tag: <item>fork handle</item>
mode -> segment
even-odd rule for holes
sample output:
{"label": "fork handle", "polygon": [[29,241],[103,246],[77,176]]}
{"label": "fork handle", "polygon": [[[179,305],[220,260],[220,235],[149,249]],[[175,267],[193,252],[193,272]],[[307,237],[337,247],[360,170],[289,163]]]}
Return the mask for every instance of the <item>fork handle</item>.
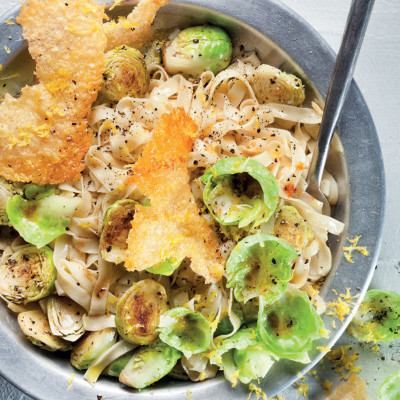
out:
{"label": "fork handle", "polygon": [[313,174],[320,185],[329,150],[330,144],[335,130],[349,89],[351,84],[355,66],[375,0],[353,0],[351,6],[340,48],[337,58],[328,93],[319,132],[316,149],[313,155],[308,178]]}

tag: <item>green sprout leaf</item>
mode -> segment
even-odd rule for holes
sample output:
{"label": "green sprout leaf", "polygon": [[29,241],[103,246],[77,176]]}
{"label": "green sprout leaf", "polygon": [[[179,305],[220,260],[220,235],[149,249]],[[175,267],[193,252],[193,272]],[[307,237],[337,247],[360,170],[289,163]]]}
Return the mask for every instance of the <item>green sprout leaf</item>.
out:
{"label": "green sprout leaf", "polygon": [[391,342],[400,338],[400,294],[392,291],[375,289],[367,292],[360,306],[358,311],[349,328],[349,333],[362,342]]}
{"label": "green sprout leaf", "polygon": [[42,187],[34,185],[27,185],[25,188],[25,196],[18,195],[8,198],[6,208],[7,214],[12,225],[27,242],[31,243],[40,248],[46,245],[65,232],[72,216],[80,201],[79,197],[72,197],[54,194],[54,189],[47,186]]}
{"label": "green sprout leaf", "polygon": [[174,348],[160,341],[156,341],[153,345],[141,347],[128,362],[120,374],[119,377],[120,382],[137,389],[142,389],[161,379],[169,373],[174,367],[177,362],[181,357],[181,353]]}
{"label": "green sprout leaf", "polygon": [[168,259],[157,264],[150,268],[146,269],[146,271],[155,274],[169,276],[179,267],[182,261],[183,260],[178,260],[174,258],[168,258]]}
{"label": "green sprout leaf", "polygon": [[277,208],[275,215],[274,230],[274,235],[285,240],[297,250],[295,251],[301,252],[307,244],[314,236],[310,228],[301,216],[295,207],[291,206],[285,206],[285,205]]}
{"label": "green sprout leaf", "polygon": [[260,163],[254,160],[243,157],[230,157],[219,161],[214,165],[203,175],[202,180],[205,185],[203,195],[203,199],[205,204],[215,219],[222,225],[236,225],[240,228],[247,226],[252,222],[255,226],[267,221],[275,210],[278,203],[279,195],[279,187],[278,182],[274,176]]}
{"label": "green sprout leaf", "polygon": [[248,328],[242,328],[233,335],[222,340],[215,351],[210,355],[210,363],[217,365],[223,370],[226,378],[235,385],[238,378],[243,383],[248,384],[251,380],[264,377],[274,362],[269,351],[265,347],[257,338],[256,328],[255,324],[251,324]]}
{"label": "green sprout leaf", "polygon": [[182,352],[188,358],[193,354],[198,354],[208,349],[212,339],[210,326],[207,320],[201,313],[192,311],[183,307],[178,307],[168,311],[161,316],[158,332],[159,332],[159,338],[164,342]]}
{"label": "green sprout leaf", "polygon": [[260,307],[257,325],[258,334],[260,339],[268,350],[279,358],[284,358],[304,363],[309,362],[308,350],[312,349],[312,345],[313,341],[324,336],[323,333],[324,324],[310,301],[307,294],[294,287],[286,291],[282,297],[271,306],[262,298],[260,298]]}
{"label": "green sprout leaf", "polygon": [[385,379],[383,383],[380,386],[378,390],[378,400],[400,400],[400,370],[398,370]]}
{"label": "green sprout leaf", "polygon": [[285,290],[291,277],[291,262],[297,257],[297,253],[293,247],[283,240],[271,235],[261,233],[257,233],[241,240],[232,251],[229,257],[226,265],[227,287],[234,288],[234,294],[237,301],[241,302],[245,302],[255,297],[263,296],[266,303],[271,304],[281,296]]}

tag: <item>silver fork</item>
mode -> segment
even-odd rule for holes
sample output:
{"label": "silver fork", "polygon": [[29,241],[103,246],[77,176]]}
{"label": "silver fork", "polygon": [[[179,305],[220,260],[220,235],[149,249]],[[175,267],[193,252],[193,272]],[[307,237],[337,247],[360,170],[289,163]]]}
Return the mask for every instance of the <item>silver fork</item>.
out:
{"label": "silver fork", "polygon": [[327,97],[321,123],[316,147],[312,159],[307,178],[308,187],[307,192],[315,198],[323,203],[322,213],[326,215],[330,215],[330,205],[320,188],[322,177],[328,154],[331,141],[349,89],[351,84],[354,70],[371,13],[375,0],[353,0],[350,9],[340,49],[338,54]]}

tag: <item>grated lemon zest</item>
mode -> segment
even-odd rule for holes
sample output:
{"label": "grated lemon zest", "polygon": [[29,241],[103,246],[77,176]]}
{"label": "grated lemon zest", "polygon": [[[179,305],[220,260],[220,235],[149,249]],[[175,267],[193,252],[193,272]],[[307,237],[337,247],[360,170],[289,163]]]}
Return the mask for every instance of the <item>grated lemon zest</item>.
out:
{"label": "grated lemon zest", "polygon": [[376,345],[372,347],[371,350],[374,354],[377,354],[380,348],[380,345]]}
{"label": "grated lemon zest", "polygon": [[321,384],[321,388],[324,389],[325,395],[329,395],[331,393],[332,389],[332,382],[327,380],[325,382]]}
{"label": "grated lemon zest", "polygon": [[301,380],[301,384],[300,382],[295,382],[296,387],[297,385],[298,390],[297,394],[303,395],[304,398],[308,399],[309,389],[308,384],[304,383],[305,379],[305,377],[304,376]]}
{"label": "grated lemon zest", "polygon": [[325,355],[326,359],[333,363],[333,368],[335,373],[340,374],[339,378],[343,380],[347,380],[351,374],[360,372],[362,367],[358,366],[354,366],[360,355],[354,350],[350,355],[349,350],[351,350],[353,346],[351,345],[345,345],[347,346],[342,346],[332,351]]}
{"label": "grated lemon zest", "polygon": [[323,346],[318,346],[315,348],[321,352],[327,352],[331,351],[331,348],[330,347],[326,345],[321,345]]}
{"label": "grated lemon zest", "polygon": [[72,390],[72,383],[74,378],[74,374],[73,372],[69,380],[68,381],[68,391]]}
{"label": "grated lemon zest", "polygon": [[351,310],[350,306],[347,302],[343,301],[341,297],[339,297],[336,301],[332,302],[328,302],[326,314],[329,315],[333,316],[339,319],[343,322],[345,317],[349,315]]}
{"label": "grated lemon zest", "polygon": [[238,369],[232,376],[232,388],[236,387],[238,379],[240,372]]}
{"label": "grated lemon zest", "polygon": [[[261,388],[257,387],[256,385],[251,383],[249,386],[249,388],[250,392],[248,397],[247,400],[250,400],[252,396],[253,393],[253,391],[256,396],[256,399],[258,400],[259,399],[268,400],[267,397],[267,395],[263,392]],[[285,399],[280,399],[283,400]],[[279,400],[278,398],[277,400]]]}
{"label": "grated lemon zest", "polygon": [[358,246],[358,242],[361,237],[362,236],[356,236],[351,239],[347,238],[346,239],[351,245],[348,247],[343,247],[344,255],[346,259],[349,263],[354,263],[353,258],[352,260],[353,253],[356,249],[358,251],[363,255],[368,257],[369,253],[366,247],[367,246]]}

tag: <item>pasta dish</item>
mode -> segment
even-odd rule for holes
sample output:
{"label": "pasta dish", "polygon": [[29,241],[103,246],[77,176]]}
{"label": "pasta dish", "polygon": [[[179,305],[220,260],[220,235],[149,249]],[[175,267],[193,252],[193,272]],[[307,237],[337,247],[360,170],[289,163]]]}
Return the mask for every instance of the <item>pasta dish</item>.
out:
{"label": "pasta dish", "polygon": [[[88,0],[36,0],[24,4],[19,19],[36,65],[37,84],[24,88],[18,99],[7,95],[0,104],[0,150],[4,156],[0,163],[0,220],[2,227],[0,281],[0,296],[17,315],[20,328],[32,343],[50,351],[71,351],[71,365],[85,371],[85,379],[93,385],[102,373],[113,376],[127,385],[140,390],[165,377],[198,381],[215,377],[220,369],[233,386],[264,377],[275,362],[282,358],[307,363],[314,341],[327,335],[320,315],[326,310],[318,289],[333,265],[327,234],[340,235],[344,224],[322,213],[322,204],[307,193],[306,178],[316,143],[322,111],[314,102],[304,107],[306,89],[300,78],[262,62],[254,49],[238,48],[224,29],[211,25],[155,31],[150,27],[156,12],[166,1],[142,0],[127,18],[104,22],[103,8]],[[325,170],[321,187],[332,206],[338,199],[338,184],[330,173]]]}

